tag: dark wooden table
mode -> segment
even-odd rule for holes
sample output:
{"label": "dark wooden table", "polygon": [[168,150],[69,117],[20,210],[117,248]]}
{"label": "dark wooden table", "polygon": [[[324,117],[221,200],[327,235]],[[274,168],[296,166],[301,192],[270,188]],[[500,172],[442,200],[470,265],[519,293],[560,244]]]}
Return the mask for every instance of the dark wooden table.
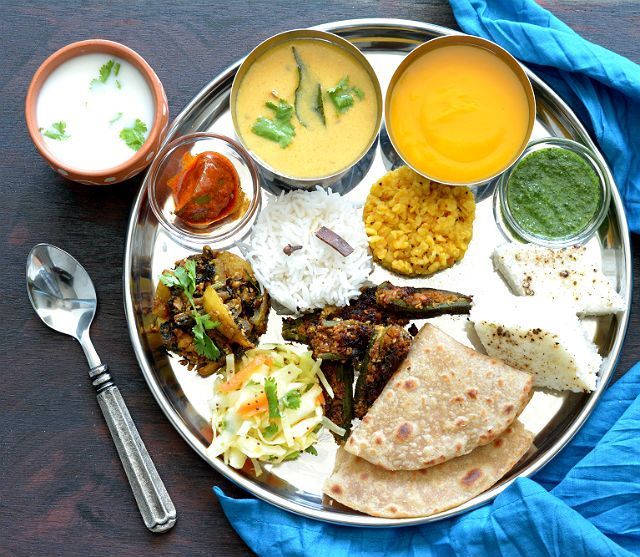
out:
{"label": "dark wooden table", "polygon": [[[148,60],[163,81],[174,117],[205,83],[263,39],[279,31],[335,20],[362,17],[400,17],[456,27],[450,8],[444,1],[431,0],[404,4],[396,0],[347,2],[336,0],[314,1],[198,3],[188,1],[123,2],[31,2],[4,0],[0,4],[0,181],[0,231],[4,292],[0,300],[3,345],[0,354],[0,555],[34,556],[111,555],[243,555],[250,552],[227,522],[210,486],[217,484],[233,497],[245,494],[217,474],[188,447],[162,414],[139,371],[128,337],[123,309],[122,274],[125,232],[131,203],[139,187],[140,178],[118,186],[93,189],[69,183],[56,174],[39,158],[28,136],[23,119],[24,96],[32,74],[50,53],[70,42],[99,36],[128,44]],[[85,360],[77,343],[46,328],[32,312],[25,290],[24,267],[28,250],[37,242],[50,242],[70,251],[85,265],[95,282],[101,305],[91,333],[98,352],[110,365],[140,431],[178,509],[179,521],[171,533],[156,536],[145,530],[87,377]],[[544,2],[557,15],[587,38],[640,62],[640,5],[629,3],[615,6],[606,0]],[[618,377],[640,358],[640,309],[636,302],[618,370]],[[640,276],[639,238],[634,236],[634,276]]]}

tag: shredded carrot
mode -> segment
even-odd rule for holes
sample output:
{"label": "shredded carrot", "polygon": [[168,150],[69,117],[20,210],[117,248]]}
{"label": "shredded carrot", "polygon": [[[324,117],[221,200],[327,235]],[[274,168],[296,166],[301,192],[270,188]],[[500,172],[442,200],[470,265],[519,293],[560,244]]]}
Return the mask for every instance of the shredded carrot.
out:
{"label": "shredded carrot", "polygon": [[266,395],[262,394],[257,396],[239,407],[238,412],[245,419],[257,414],[268,410],[268,401]]}
{"label": "shredded carrot", "polygon": [[324,405],[325,401],[324,396],[322,392],[320,392],[318,396],[316,398],[316,403],[322,405]]}
{"label": "shredded carrot", "polygon": [[225,382],[218,386],[218,391],[225,393],[240,388],[260,366],[264,364],[269,365],[273,362],[271,359],[264,355],[260,355],[251,360],[241,369]]}

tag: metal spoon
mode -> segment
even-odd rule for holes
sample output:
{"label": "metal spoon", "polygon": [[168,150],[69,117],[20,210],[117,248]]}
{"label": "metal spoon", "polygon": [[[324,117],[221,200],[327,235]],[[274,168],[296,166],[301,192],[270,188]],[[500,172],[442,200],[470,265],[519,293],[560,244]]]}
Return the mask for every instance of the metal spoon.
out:
{"label": "metal spoon", "polygon": [[166,532],[176,523],[176,509],[140,437],[118,388],[113,382],[106,364],[102,364],[89,336],[89,331],[97,306],[97,296],[92,282],[86,270],[68,252],[49,244],[38,244],[30,252],[27,261],[27,289],[30,300],[36,312],[45,324],[57,331],[71,336],[79,341],[90,366],[89,375],[97,392],[97,399],[112,436],[146,527],[153,532]]}

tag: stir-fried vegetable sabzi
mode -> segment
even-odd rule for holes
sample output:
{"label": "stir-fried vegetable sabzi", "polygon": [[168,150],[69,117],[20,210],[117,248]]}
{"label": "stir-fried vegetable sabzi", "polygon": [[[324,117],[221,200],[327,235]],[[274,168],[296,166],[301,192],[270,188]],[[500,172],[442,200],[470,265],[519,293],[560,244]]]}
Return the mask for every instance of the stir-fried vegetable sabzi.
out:
{"label": "stir-fried vegetable sabzi", "polygon": [[157,288],[153,309],[156,319],[156,329],[160,333],[165,349],[179,355],[183,362],[203,375],[209,375],[225,364],[227,354],[237,354],[254,347],[258,339],[266,330],[270,302],[269,297],[257,281],[249,263],[234,254],[205,247],[202,253],[178,261],[173,269],[164,271]]}

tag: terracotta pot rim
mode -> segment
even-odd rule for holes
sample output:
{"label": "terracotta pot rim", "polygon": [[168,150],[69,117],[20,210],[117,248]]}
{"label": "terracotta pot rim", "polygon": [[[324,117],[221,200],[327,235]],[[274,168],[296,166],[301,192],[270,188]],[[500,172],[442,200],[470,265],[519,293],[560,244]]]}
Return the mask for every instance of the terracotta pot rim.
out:
{"label": "terracotta pot rim", "polygon": [[[25,116],[28,130],[34,144],[41,155],[50,165],[67,173],[93,179],[115,176],[135,167],[146,158],[153,147],[157,143],[162,130],[161,122],[163,118],[168,116],[163,86],[155,72],[142,56],[132,49],[120,43],[104,39],[89,39],[71,43],[54,52],[41,64],[30,82],[25,101]],[[47,148],[38,127],[36,117],[36,104],[38,95],[45,81],[54,70],[63,63],[73,57],[73,53],[84,54],[101,51],[100,46],[108,53],[115,54],[135,66],[143,75],[151,90],[155,105],[154,119],[151,125],[149,135],[140,149],[131,157],[117,166],[99,170],[87,170],[71,166],[60,161],[53,156]]]}

